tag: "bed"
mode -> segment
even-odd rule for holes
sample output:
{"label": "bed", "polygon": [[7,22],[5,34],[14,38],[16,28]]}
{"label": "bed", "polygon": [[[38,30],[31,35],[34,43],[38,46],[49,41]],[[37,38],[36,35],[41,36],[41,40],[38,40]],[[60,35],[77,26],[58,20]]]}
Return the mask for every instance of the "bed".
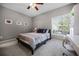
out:
{"label": "bed", "polygon": [[47,41],[51,39],[51,30],[43,29],[38,29],[37,32],[25,33],[21,33],[19,34],[17,40],[18,38],[18,42],[19,42],[25,46],[31,49],[32,53],[33,54],[36,49],[47,42]]}

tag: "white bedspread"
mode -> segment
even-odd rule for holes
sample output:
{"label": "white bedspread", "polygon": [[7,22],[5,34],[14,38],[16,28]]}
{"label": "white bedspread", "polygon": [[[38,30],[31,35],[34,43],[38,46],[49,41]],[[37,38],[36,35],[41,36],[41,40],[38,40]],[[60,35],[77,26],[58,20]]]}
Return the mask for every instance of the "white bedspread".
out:
{"label": "white bedspread", "polygon": [[28,44],[34,49],[35,49],[36,45],[36,44],[41,43],[41,42],[46,40],[46,39],[50,38],[50,37],[49,33],[21,33],[19,36],[20,40]]}

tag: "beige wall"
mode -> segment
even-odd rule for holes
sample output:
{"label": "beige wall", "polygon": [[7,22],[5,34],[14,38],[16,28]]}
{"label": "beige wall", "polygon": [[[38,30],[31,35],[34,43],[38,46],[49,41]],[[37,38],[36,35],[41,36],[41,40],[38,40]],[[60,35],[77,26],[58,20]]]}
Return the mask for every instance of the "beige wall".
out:
{"label": "beige wall", "polygon": [[65,6],[51,11],[37,16],[33,18],[33,27],[42,28],[46,28],[51,29],[51,20],[53,17],[65,14],[69,13],[72,9],[74,4],[70,4],[70,5]]}
{"label": "beige wall", "polygon": [[77,35],[79,35],[79,4],[78,4],[74,6],[75,17],[73,18],[75,19],[74,22],[74,28],[73,26],[74,30],[74,34]]}
{"label": "beige wall", "polygon": [[1,34],[1,13],[2,15],[1,11],[1,7],[0,10],[0,36]]}
{"label": "beige wall", "polygon": [[[1,14],[0,12],[1,18],[1,23],[0,21],[1,26],[0,27],[1,29],[0,30],[1,34],[5,40],[6,39],[13,38],[17,36],[19,32],[20,33],[23,32],[27,32],[31,30],[32,26],[31,27],[32,23],[31,18],[22,14],[16,12],[6,8],[2,7],[0,7],[0,10]],[[17,20],[18,21],[25,22],[28,24],[26,26],[22,25],[16,25]],[[5,19],[9,19],[13,20],[13,24],[5,24]]]}

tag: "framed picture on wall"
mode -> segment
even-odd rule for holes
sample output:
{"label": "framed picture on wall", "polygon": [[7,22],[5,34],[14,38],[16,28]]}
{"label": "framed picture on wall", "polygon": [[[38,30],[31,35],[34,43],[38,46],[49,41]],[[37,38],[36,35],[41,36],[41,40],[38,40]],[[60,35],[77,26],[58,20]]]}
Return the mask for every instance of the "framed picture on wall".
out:
{"label": "framed picture on wall", "polygon": [[17,25],[22,25],[22,22],[21,21],[17,21],[16,24]]}
{"label": "framed picture on wall", "polygon": [[26,26],[28,24],[25,22],[23,22],[24,26]]}
{"label": "framed picture on wall", "polygon": [[5,19],[5,24],[12,24],[14,22],[10,19]]}

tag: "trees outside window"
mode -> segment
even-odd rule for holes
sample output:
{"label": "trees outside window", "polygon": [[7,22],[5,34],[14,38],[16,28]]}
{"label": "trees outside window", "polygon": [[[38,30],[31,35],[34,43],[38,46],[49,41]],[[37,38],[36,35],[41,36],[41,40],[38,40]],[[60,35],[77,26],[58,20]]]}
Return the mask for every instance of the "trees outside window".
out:
{"label": "trees outside window", "polygon": [[74,19],[74,9],[71,9],[73,10],[69,13],[64,15],[57,16],[52,18],[52,33],[59,34],[66,34],[64,35],[68,34],[72,34],[73,33],[73,29]]}
{"label": "trees outside window", "polygon": [[70,17],[68,13],[67,15],[59,16],[56,17],[52,19],[52,29],[53,33],[57,34],[61,33],[62,34],[69,34],[70,32]]}
{"label": "trees outside window", "polygon": [[64,16],[62,20],[58,23],[58,31],[62,33],[63,34],[69,34],[70,30],[70,26],[69,25],[70,23],[69,16]]}

